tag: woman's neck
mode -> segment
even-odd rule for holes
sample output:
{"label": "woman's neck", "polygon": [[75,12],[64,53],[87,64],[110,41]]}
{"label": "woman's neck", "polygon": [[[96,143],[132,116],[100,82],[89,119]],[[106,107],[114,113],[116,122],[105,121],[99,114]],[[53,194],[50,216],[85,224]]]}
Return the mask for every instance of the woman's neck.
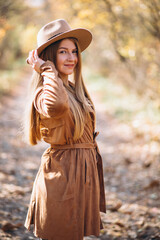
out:
{"label": "woman's neck", "polygon": [[68,85],[68,76],[64,76],[60,75],[59,76],[65,85]]}

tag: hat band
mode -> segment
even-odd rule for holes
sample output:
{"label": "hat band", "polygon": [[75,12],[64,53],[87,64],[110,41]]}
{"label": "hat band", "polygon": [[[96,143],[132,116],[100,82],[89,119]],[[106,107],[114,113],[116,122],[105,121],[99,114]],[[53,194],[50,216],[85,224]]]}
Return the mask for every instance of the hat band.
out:
{"label": "hat band", "polygon": [[57,36],[63,33],[64,32],[59,32],[61,33],[58,33],[48,39],[48,41]]}

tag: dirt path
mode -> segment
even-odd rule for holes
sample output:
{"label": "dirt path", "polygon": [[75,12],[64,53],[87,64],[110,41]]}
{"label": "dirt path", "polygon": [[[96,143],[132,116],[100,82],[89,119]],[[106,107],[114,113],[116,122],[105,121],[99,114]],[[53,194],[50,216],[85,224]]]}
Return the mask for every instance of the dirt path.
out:
{"label": "dirt path", "polygon": [[[97,138],[104,161],[104,170],[106,191],[107,207],[107,214],[103,216],[103,221],[105,228],[98,239],[144,239],[148,240],[153,239],[160,239],[160,169],[157,168],[160,166],[160,156],[159,151],[153,151],[157,145],[152,144],[143,136],[137,136],[131,127],[121,123],[106,114],[104,107],[100,102],[98,97],[93,92],[97,113],[97,130],[101,132]],[[25,103],[24,98],[24,94],[26,87],[26,80],[15,89],[11,95],[3,97],[0,103],[0,238],[5,240],[9,239],[18,240],[37,239],[23,227],[24,222],[33,182],[40,163],[40,157],[47,145],[42,143],[35,147],[31,147],[24,144],[21,139],[20,122],[22,116]],[[91,239],[97,238],[86,238],[86,240]],[[27,79],[31,76],[28,74]]]}

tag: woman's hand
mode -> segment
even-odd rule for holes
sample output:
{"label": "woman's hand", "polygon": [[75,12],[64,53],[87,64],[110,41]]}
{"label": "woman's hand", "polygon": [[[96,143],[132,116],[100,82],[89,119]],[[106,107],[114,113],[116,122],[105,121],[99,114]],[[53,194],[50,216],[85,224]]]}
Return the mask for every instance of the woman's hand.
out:
{"label": "woman's hand", "polygon": [[33,51],[29,52],[29,57],[27,59],[27,63],[31,65],[34,70],[40,73],[40,66],[44,63],[46,62],[44,61],[40,58],[39,57],[37,51],[38,50],[31,50]]}

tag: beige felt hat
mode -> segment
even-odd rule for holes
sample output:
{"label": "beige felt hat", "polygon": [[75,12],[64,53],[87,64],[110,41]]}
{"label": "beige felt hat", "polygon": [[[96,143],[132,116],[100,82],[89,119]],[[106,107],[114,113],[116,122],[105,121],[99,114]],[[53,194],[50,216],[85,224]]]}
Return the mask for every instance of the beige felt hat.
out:
{"label": "beige felt hat", "polygon": [[71,28],[67,22],[63,19],[59,19],[49,23],[42,27],[38,33],[37,38],[37,50],[39,55],[46,47],[55,42],[62,39],[72,37],[77,39],[79,43],[81,51],[81,52],[85,50],[89,45],[90,44],[92,39],[92,35],[90,31],[86,29],[82,28],[71,29]]}

